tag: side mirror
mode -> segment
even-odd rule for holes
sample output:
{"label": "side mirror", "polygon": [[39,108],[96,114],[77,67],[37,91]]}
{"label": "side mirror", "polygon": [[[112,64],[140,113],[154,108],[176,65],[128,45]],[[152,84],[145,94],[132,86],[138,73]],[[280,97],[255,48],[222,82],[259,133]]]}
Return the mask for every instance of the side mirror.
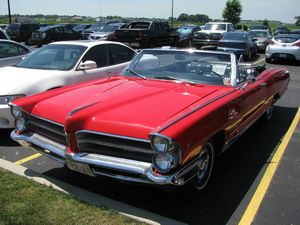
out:
{"label": "side mirror", "polygon": [[88,70],[97,68],[97,66],[96,62],[91,60],[86,60],[88,61],[82,62],[80,63],[78,67],[78,70]]}
{"label": "side mirror", "polygon": [[258,39],[257,38],[253,38],[253,41],[258,41]]}

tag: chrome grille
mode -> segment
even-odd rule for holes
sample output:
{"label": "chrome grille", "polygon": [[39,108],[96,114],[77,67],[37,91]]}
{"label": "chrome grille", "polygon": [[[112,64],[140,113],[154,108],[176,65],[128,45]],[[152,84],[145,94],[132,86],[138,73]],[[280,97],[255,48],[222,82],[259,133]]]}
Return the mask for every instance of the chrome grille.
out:
{"label": "chrome grille", "polygon": [[65,132],[64,131],[64,127],[63,125],[37,117],[31,115],[30,117],[29,115],[29,122],[28,126],[31,132],[36,133],[48,138],[52,140],[62,144],[67,145]]}
{"label": "chrome grille", "polygon": [[80,131],[76,133],[79,151],[82,153],[92,153],[110,156],[123,158],[142,161],[147,162],[152,162],[153,151],[150,144],[149,140],[138,139],[134,139],[125,137],[94,132],[88,131]]}

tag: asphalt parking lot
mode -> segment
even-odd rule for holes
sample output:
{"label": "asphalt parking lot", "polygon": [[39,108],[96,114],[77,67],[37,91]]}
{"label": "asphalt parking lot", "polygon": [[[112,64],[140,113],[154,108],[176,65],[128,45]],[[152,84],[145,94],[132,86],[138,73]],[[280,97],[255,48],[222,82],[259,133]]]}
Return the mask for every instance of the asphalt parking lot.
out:
{"label": "asphalt parking lot", "polygon": [[[243,221],[251,203],[258,204],[255,194],[261,184],[264,176],[271,164],[279,164],[269,187],[263,187],[266,192],[259,209],[256,213],[250,207],[250,212],[255,216],[253,224],[300,224],[300,179],[298,175],[300,170],[300,154],[299,150],[300,140],[300,124],[296,125],[295,129],[288,130],[299,112],[300,100],[298,96],[300,95],[300,66],[285,62],[278,62],[267,66],[278,67],[287,67],[292,75],[288,90],[283,97],[276,103],[273,117],[271,122],[267,124],[256,123],[225,153],[218,158],[212,179],[207,189],[196,197],[191,198],[181,192],[170,194],[163,190],[152,187],[120,183],[106,178],[93,178],[70,171],[53,160],[22,148],[9,139],[9,130],[0,131],[0,157],[7,160],[24,166],[32,170],[80,187],[90,191],[128,204],[143,209],[189,224],[247,224],[247,218]],[[280,148],[284,148],[280,160],[275,162],[273,156]],[[292,137],[286,148],[281,146],[288,134]],[[264,56],[260,55],[254,59],[252,63],[264,62]]]}

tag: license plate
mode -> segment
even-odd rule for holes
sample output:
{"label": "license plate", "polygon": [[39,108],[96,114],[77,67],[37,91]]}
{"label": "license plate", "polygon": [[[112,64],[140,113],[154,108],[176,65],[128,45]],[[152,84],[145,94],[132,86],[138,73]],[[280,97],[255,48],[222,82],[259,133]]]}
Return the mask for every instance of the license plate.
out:
{"label": "license plate", "polygon": [[203,45],[208,45],[208,42],[202,42]]}
{"label": "license plate", "polygon": [[68,168],[74,171],[82,173],[90,176],[94,176],[89,166],[89,165],[77,162],[67,159],[66,160],[66,164]]}
{"label": "license plate", "polygon": [[282,58],[287,58],[287,54],[279,54],[279,57]]}

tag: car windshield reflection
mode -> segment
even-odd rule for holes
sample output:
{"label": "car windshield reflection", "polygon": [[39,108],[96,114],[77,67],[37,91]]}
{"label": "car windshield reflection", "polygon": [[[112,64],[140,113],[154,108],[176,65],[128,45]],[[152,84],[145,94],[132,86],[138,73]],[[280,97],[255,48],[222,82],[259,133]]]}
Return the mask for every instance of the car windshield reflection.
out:
{"label": "car windshield reflection", "polygon": [[144,50],[129,66],[129,67],[122,72],[122,75],[127,76],[137,76],[147,79],[152,79],[173,80],[181,82],[187,82],[197,84],[201,84],[224,85],[224,80],[229,80],[231,77],[232,68],[231,61],[231,55],[222,53],[212,52],[214,53],[206,52],[188,51],[156,50]]}
{"label": "car windshield reflection", "polygon": [[17,64],[16,67],[25,68],[35,69],[52,70],[69,70],[73,68],[80,58],[87,47],[77,45],[51,44],[53,45],[48,45],[34,52]]}

